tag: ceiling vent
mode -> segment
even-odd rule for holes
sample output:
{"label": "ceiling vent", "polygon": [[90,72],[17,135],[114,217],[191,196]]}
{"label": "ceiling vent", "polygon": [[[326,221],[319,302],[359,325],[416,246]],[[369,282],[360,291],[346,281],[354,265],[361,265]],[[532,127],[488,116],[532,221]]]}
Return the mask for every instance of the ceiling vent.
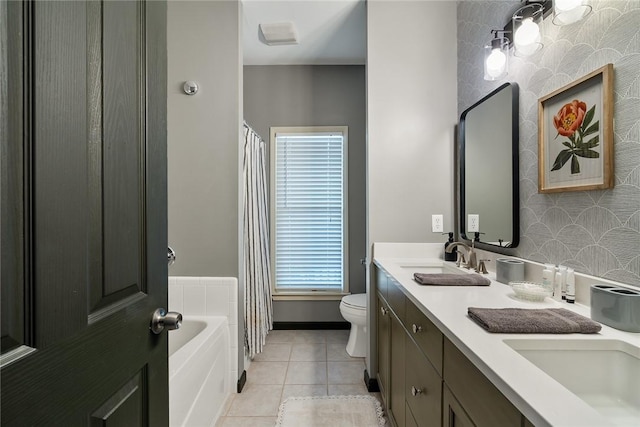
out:
{"label": "ceiling vent", "polygon": [[260,31],[264,39],[263,42],[269,45],[283,45],[298,44],[297,33],[295,28],[292,22],[283,22],[279,23],[259,24]]}

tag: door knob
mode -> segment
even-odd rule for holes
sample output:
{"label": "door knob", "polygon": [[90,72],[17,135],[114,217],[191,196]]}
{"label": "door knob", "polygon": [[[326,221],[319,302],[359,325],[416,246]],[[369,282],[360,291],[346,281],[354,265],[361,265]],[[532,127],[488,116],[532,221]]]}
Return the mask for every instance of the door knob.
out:
{"label": "door knob", "polygon": [[176,254],[174,250],[170,247],[168,247],[168,251],[167,255],[168,261],[168,265],[170,266],[175,262],[176,258]]}
{"label": "door knob", "polygon": [[168,312],[163,308],[157,308],[153,314],[150,326],[151,331],[155,334],[160,334],[164,329],[171,330],[179,329],[181,325],[182,321],[182,314],[175,312]]}

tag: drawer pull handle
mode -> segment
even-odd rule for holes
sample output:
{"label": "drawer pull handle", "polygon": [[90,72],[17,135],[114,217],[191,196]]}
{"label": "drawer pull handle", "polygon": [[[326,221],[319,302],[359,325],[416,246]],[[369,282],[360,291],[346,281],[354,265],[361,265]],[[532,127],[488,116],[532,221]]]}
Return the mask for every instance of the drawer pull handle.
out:
{"label": "drawer pull handle", "polygon": [[413,396],[417,396],[418,395],[423,394],[424,390],[422,389],[417,388],[414,386],[412,386],[411,389],[411,393]]}
{"label": "drawer pull handle", "polygon": [[416,325],[417,324],[412,324],[412,330],[414,334],[416,334],[422,331],[422,326]]}
{"label": "drawer pull handle", "polygon": [[382,307],[380,307],[381,313],[383,316],[387,314],[388,312],[388,310],[386,308]]}

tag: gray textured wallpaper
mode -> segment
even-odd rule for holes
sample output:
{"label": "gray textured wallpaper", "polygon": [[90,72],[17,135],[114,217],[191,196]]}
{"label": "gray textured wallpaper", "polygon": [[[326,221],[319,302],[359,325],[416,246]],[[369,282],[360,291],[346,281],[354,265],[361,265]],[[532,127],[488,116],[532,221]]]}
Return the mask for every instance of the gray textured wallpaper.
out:
{"label": "gray textured wallpaper", "polygon": [[[521,242],[515,255],[532,260],[573,266],[577,271],[640,286],[640,1],[592,0],[593,12],[585,19],[569,26],[559,27],[552,24],[550,15],[544,22],[544,48],[529,58],[510,57],[509,75],[503,80],[492,82],[483,80],[483,46],[491,39],[490,30],[503,27],[518,7],[520,1],[458,1],[458,109],[460,113],[505,81],[516,82],[520,88],[520,186]],[[614,156],[615,188],[607,190],[538,194],[538,126],[537,107],[538,99],[607,64],[612,62],[614,69]]]}

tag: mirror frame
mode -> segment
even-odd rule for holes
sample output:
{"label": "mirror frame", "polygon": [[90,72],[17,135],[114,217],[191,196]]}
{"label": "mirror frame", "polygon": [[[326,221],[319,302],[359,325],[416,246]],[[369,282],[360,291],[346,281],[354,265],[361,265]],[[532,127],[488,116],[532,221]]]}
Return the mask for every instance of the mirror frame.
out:
{"label": "mirror frame", "polygon": [[512,136],[512,153],[511,157],[512,161],[512,215],[513,225],[511,243],[508,247],[491,244],[483,242],[475,242],[475,246],[481,249],[486,249],[495,252],[508,252],[508,250],[518,246],[520,239],[520,234],[519,213],[520,209],[519,196],[519,89],[517,84],[508,82],[503,84],[465,110],[460,117],[458,143],[459,175],[459,236],[461,240],[473,241],[473,237],[469,238],[466,234],[465,229],[465,137],[466,115],[481,104],[507,87],[511,87],[512,91],[511,101]]}

